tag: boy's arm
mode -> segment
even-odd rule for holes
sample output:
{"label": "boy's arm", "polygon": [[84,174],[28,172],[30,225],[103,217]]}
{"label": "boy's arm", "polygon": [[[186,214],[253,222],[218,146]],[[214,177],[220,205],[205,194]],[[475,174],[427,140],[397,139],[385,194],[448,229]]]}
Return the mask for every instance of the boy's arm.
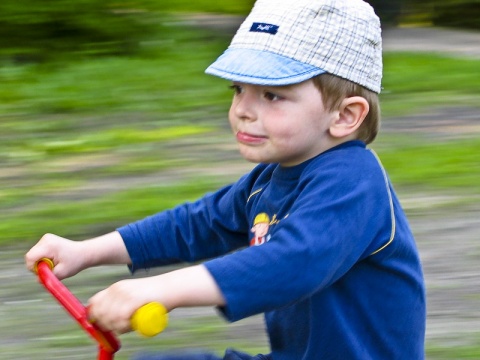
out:
{"label": "boy's arm", "polygon": [[116,231],[101,236],[83,241],[74,241],[51,234],[45,234],[36,245],[29,250],[25,256],[26,265],[29,270],[33,270],[35,263],[42,258],[48,258],[53,260],[55,266],[53,270],[56,276],[61,279],[72,276],[89,267],[106,264],[130,264],[131,261],[123,240],[120,234]]}
{"label": "boy's arm", "polygon": [[131,262],[130,258],[122,237],[119,232],[116,231],[91,239],[83,241],[83,247],[86,252],[87,267],[110,264],[130,264]]}
{"label": "boy's arm", "polygon": [[130,320],[134,312],[143,305],[150,302],[158,302],[164,305],[169,312],[178,307],[225,305],[225,300],[218,286],[208,270],[202,265],[196,265],[160,275],[138,279],[123,280],[98,293],[89,300],[89,317],[97,322],[104,329],[123,333],[131,330]]}
{"label": "boy's arm", "polygon": [[118,229],[124,241],[132,262],[131,271],[181,262],[194,262],[219,256],[248,245],[248,238],[247,234],[250,228],[246,211],[248,199],[257,178],[262,172],[263,166],[258,166],[255,170],[235,183],[208,194],[194,202],[184,203],[172,209],[161,212],[125,226]]}

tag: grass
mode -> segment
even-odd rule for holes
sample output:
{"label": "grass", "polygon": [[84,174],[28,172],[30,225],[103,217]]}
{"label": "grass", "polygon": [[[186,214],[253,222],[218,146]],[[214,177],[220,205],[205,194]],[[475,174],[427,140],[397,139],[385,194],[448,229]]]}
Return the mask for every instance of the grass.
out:
{"label": "grass", "polygon": [[426,354],[428,359],[437,360],[448,360],[452,359],[461,360],[465,360],[469,359],[471,360],[480,358],[480,347],[475,345],[447,346],[440,346],[428,345],[426,349]]}
{"label": "grass", "polygon": [[412,140],[406,141],[399,145],[377,151],[391,178],[396,184],[413,187],[424,191],[452,189],[480,194],[480,185],[477,181],[480,177],[480,163],[478,159],[478,150],[480,146],[480,138],[432,143]]}
{"label": "grass", "polygon": [[[118,192],[104,196],[100,196],[83,200],[51,200],[46,203],[34,206],[24,198],[23,202],[26,206],[20,211],[4,211],[3,220],[0,224],[1,239],[3,243],[11,243],[33,239],[47,232],[59,234],[68,234],[73,238],[101,232],[111,231],[116,227],[165,209],[170,208],[182,202],[194,200],[206,192],[216,188],[220,185],[211,180],[205,181],[198,180],[193,183],[186,183],[178,185],[156,186],[150,186]],[[68,193],[64,196],[68,197]]]}
{"label": "grass", "polygon": [[475,59],[457,58],[433,54],[419,53],[386,53],[384,57],[384,66],[383,91],[381,95],[382,111],[385,117],[409,114],[436,106],[447,107],[473,106],[478,107],[480,103],[480,74],[478,70],[480,61]]}
{"label": "grass", "polygon": [[127,144],[136,146],[140,144],[155,142],[159,142],[189,136],[199,135],[210,130],[205,127],[183,125],[185,126],[177,126],[158,128],[141,129],[125,126],[120,128],[108,129],[99,133],[87,133],[79,136],[75,134],[70,134],[61,140],[53,139],[49,141],[43,141],[30,144],[31,151],[42,153],[46,156],[58,154],[65,155],[80,153],[84,154],[91,153],[95,153],[113,150],[123,146],[122,144]]}
{"label": "grass", "polygon": [[[211,183],[193,186],[194,182],[165,184],[159,189],[114,189],[99,192],[80,200],[70,198],[69,193],[100,179],[137,177],[177,168],[201,166],[197,157],[182,152],[182,141],[198,142],[215,140],[215,136],[226,136],[226,114],[231,96],[226,82],[203,74],[203,70],[227,45],[230,37],[202,29],[190,29],[170,24],[161,24],[157,38],[148,39],[137,56],[125,57],[81,58],[44,64],[17,65],[5,64],[0,70],[0,159],[3,170],[0,174],[0,208],[2,212],[0,243],[32,239],[47,230],[68,234],[86,235],[112,224],[118,224],[183,201],[186,197],[171,195],[191,189],[195,196],[213,188]],[[480,102],[480,61],[425,54],[403,53],[386,53],[385,59],[384,91],[381,96],[384,117],[409,114],[438,106],[477,106]],[[387,136],[380,140],[379,153],[395,184],[430,189],[453,189],[460,188],[478,193],[480,170],[475,154],[480,144],[478,138],[433,144],[417,136],[404,139]],[[129,204],[129,217],[116,208],[119,202]],[[164,4],[175,10],[175,1]],[[161,202],[151,201],[159,195]]]}
{"label": "grass", "polygon": [[31,114],[114,113],[137,112],[158,114],[167,119],[178,119],[176,113],[196,111],[218,105],[226,88],[215,86],[220,81],[203,73],[204,69],[223,51],[227,41],[226,37],[213,37],[211,33],[199,30],[189,31],[182,28],[161,27],[159,38],[145,41],[139,54],[135,57],[125,57],[81,58],[72,60],[20,66],[6,63],[0,69],[0,115]]}

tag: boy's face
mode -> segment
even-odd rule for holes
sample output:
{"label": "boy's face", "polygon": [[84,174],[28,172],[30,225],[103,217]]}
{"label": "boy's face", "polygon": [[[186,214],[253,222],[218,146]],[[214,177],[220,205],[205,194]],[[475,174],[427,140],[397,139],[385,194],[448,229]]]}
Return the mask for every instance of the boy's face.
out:
{"label": "boy's face", "polygon": [[240,152],[245,159],[257,163],[278,163],[284,166],[293,166],[301,163],[317,155],[335,145],[329,133],[329,127],[338,112],[327,112],[323,105],[320,91],[315,86],[312,79],[298,84],[287,86],[264,86],[239,83],[235,82],[232,87],[235,93],[229,113],[229,120],[239,146]]}

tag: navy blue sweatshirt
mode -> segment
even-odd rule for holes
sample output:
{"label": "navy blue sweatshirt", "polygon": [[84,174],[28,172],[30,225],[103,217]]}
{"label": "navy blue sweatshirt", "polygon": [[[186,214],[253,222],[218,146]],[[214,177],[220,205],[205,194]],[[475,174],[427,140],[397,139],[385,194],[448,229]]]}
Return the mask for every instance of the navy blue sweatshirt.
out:
{"label": "navy blue sweatshirt", "polygon": [[359,141],[352,141],[337,146],[295,167],[282,167],[277,164],[261,164],[235,183],[192,203],[188,203],[118,229],[124,240],[133,263],[132,270],[184,261],[206,260],[205,265],[215,279],[228,304],[220,310],[228,320],[233,321],[264,312],[271,348],[268,358],[276,360],[359,359],[423,359],[426,312],[424,281],[417,248],[406,218],[386,173],[375,154]]}

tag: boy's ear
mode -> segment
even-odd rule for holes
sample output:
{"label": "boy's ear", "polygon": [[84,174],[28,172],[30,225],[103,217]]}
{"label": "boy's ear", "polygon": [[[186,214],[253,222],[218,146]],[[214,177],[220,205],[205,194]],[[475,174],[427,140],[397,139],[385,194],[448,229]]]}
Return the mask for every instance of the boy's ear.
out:
{"label": "boy's ear", "polygon": [[342,138],[353,134],[360,126],[363,122],[369,111],[369,104],[365,98],[358,96],[352,96],[344,99],[342,102],[338,111],[338,116],[332,122],[329,129],[331,136],[338,138]]}

